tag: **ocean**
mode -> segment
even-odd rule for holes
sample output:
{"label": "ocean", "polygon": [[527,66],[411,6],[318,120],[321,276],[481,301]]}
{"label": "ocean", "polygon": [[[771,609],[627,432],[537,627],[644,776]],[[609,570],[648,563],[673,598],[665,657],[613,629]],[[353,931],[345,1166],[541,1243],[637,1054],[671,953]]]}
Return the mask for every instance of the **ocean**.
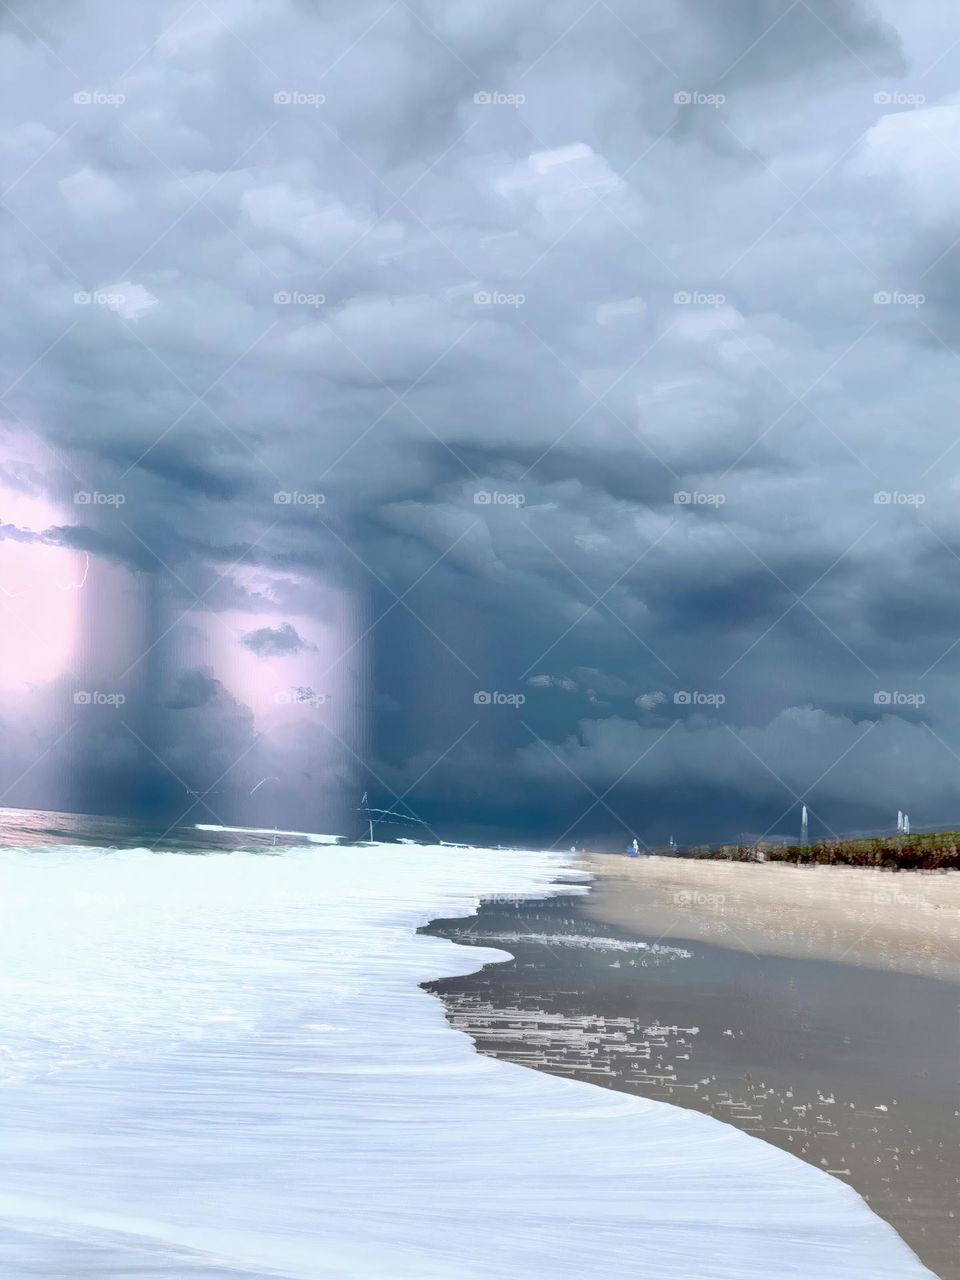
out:
{"label": "ocean", "polygon": [[290,1280],[644,1276],[646,1280],[809,1280],[909,1280],[931,1276],[894,1232],[840,1181],[711,1117],[479,1055],[420,983],[475,970],[508,954],[416,932],[432,919],[469,916],[485,897],[548,897],[578,875],[567,854],[386,844],[336,846],[270,833],[149,830],[125,821],[10,811],[0,813],[0,1076],[4,1158],[0,1175],[0,1271],[8,1277],[123,1277],[172,1280],[286,1277]]}

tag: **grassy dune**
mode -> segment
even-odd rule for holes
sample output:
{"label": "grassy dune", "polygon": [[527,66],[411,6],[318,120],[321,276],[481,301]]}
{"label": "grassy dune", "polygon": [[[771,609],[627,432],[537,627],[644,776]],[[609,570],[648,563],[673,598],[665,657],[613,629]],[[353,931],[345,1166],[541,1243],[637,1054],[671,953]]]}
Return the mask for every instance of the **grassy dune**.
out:
{"label": "grassy dune", "polygon": [[758,846],[727,845],[716,848],[704,846],[688,849],[685,856],[732,861],[756,861],[759,849],[765,861],[781,861],[805,864],[825,864],[905,870],[929,870],[960,869],[960,831],[947,831],[865,839],[823,840],[811,845],[778,847],[762,843]]}

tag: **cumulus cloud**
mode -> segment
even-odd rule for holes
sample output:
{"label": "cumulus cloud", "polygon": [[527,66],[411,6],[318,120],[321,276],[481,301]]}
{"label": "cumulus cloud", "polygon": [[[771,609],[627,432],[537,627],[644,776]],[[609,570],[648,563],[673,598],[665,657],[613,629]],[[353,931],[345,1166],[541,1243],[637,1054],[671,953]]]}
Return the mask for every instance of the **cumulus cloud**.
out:
{"label": "cumulus cloud", "polygon": [[223,686],[209,668],[199,668],[194,670],[178,673],[172,690],[164,701],[164,705],[173,710],[188,710],[201,708],[206,706],[223,694]]}
{"label": "cumulus cloud", "polygon": [[649,711],[666,702],[666,695],[659,691],[645,693],[638,696],[635,700],[635,705],[642,710]]}
{"label": "cumulus cloud", "polygon": [[290,623],[284,622],[276,627],[262,627],[245,634],[242,638],[242,643],[255,654],[262,658],[290,655],[302,652],[310,647]]}
{"label": "cumulus cloud", "polygon": [[577,683],[569,677],[538,674],[529,678],[527,682],[530,686],[537,688],[557,688],[569,692],[577,691]]}

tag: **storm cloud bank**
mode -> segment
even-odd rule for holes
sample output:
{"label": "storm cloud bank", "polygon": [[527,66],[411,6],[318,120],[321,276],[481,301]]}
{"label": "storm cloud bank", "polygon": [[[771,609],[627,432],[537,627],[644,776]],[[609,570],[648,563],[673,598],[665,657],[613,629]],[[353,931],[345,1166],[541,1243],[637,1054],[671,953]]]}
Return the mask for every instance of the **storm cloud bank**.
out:
{"label": "storm cloud bank", "polygon": [[[805,798],[814,833],[883,826],[900,806],[920,825],[959,821],[957,446],[960,25],[950,15],[838,0],[472,4],[215,0],[154,6],[12,4],[0,18],[0,242],[6,285],[1,317],[4,510],[0,510],[7,628],[38,628],[13,579],[24,547],[68,557],[79,632],[66,669],[27,689],[9,649],[2,802],[169,814],[294,825],[348,822],[360,791],[418,814],[437,832],[570,842],[637,834],[646,841],[719,839],[739,831],[794,830]],[[123,694],[123,703],[76,703],[76,692]]]}

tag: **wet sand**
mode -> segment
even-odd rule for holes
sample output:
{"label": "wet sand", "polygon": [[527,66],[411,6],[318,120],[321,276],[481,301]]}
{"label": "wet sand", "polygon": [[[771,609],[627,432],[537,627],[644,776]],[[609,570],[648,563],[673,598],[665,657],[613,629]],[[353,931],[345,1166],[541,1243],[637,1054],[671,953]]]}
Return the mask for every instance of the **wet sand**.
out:
{"label": "wet sand", "polygon": [[[892,920],[875,932],[873,948],[857,932],[860,911],[884,903],[861,903],[848,921],[842,902],[821,912],[804,896],[802,914],[814,933],[802,931],[795,901],[781,941],[761,898],[734,875],[722,879],[737,913],[728,934],[709,933],[717,923],[717,904],[698,903],[704,915],[700,931],[681,913],[685,934],[664,927],[664,894],[691,890],[670,888],[688,869],[644,867],[621,862],[610,859],[610,872],[589,896],[483,905],[475,919],[434,922],[428,930],[467,944],[499,945],[516,958],[473,975],[428,985],[444,1000],[450,1021],[473,1037],[480,1051],[540,1069],[651,1097],[711,1114],[813,1163],[852,1185],[943,1280],[960,1280],[960,986],[921,967],[949,969],[950,955],[914,927],[901,941]],[[740,877],[769,868],[739,863]],[[799,877],[807,873],[791,868],[775,868]],[[842,891],[827,883],[827,898]],[[821,957],[830,949],[844,961]]]}

